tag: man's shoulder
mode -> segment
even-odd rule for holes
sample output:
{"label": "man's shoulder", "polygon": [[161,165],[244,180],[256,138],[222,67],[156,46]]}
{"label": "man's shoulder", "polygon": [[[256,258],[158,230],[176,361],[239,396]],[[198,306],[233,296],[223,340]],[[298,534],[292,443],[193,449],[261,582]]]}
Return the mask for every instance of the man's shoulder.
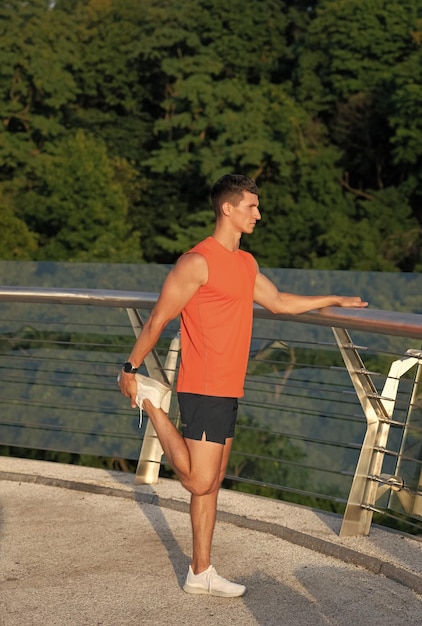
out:
{"label": "man's shoulder", "polygon": [[187,278],[195,277],[201,285],[206,282],[208,274],[208,265],[205,256],[195,249],[192,249],[180,256],[174,269],[178,276],[184,276]]}

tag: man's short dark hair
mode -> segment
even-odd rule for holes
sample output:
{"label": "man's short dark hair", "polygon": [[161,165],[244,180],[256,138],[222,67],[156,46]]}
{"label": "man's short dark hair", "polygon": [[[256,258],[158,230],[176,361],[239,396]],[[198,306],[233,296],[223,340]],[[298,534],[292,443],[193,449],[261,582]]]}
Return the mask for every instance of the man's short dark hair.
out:
{"label": "man's short dark hair", "polygon": [[221,177],[213,186],[210,194],[212,206],[215,212],[217,218],[219,218],[221,214],[221,208],[224,202],[229,202],[233,205],[236,205],[242,199],[244,190],[245,191],[258,195],[258,188],[255,182],[246,176],[237,174],[229,174]]}

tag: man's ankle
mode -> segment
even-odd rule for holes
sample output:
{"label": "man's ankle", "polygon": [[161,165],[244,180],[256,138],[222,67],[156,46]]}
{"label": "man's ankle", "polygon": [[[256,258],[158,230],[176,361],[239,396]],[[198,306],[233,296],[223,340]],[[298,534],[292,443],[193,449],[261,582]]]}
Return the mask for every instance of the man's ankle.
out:
{"label": "man's ankle", "polygon": [[193,574],[197,576],[203,573],[209,569],[210,565],[209,561],[208,564],[209,565],[203,565],[202,563],[197,565],[195,563],[195,567],[192,563],[191,567]]}

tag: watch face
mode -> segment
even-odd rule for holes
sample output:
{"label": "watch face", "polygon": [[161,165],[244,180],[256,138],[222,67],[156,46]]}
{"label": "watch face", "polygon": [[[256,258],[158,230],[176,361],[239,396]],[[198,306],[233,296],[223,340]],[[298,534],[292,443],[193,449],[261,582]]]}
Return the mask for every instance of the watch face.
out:
{"label": "watch face", "polygon": [[134,367],[130,362],[126,362],[125,364],[124,362],[123,368],[122,368],[125,373],[134,373],[136,372],[138,368]]}

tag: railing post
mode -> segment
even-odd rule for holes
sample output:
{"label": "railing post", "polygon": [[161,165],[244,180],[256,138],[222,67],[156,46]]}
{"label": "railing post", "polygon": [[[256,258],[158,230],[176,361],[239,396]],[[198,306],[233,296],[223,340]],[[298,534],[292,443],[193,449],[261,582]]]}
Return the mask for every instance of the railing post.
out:
{"label": "railing post", "polygon": [[[414,517],[422,518],[422,465],[420,465],[415,492],[411,493],[403,490],[399,490],[397,495],[406,513]],[[408,350],[407,354],[418,357],[419,359],[413,385],[413,388],[406,420],[406,427],[409,425],[412,413],[415,407],[419,406],[418,390],[422,377],[422,350]],[[401,474],[404,451],[405,433],[401,445],[397,467],[397,475]],[[422,461],[422,457],[419,459]],[[422,453],[422,445],[421,450]]]}
{"label": "railing post", "polygon": [[[148,419],[142,444],[135,477],[134,484],[151,484],[156,483],[158,479],[163,450],[151,421]],[[155,350],[151,351],[147,356],[144,361],[149,376],[165,383],[173,384],[174,380],[180,346],[180,338],[178,333],[171,342],[164,367],[162,365],[159,357]],[[138,337],[143,327],[144,323],[141,316],[137,310],[131,309],[126,309],[136,337]],[[170,394],[165,400],[166,404],[162,409],[167,413],[169,412],[171,400]]]}
{"label": "railing post", "polygon": [[365,536],[369,535],[373,514],[373,508],[377,499],[388,489],[399,491],[404,488],[400,477],[382,475],[382,469],[390,427],[398,390],[399,381],[402,375],[419,362],[420,355],[410,350],[406,356],[392,363],[382,393],[378,393],[369,372],[365,367],[346,329],[333,328],[334,335],[367,420],[367,429],[352,484],[339,536]]}

